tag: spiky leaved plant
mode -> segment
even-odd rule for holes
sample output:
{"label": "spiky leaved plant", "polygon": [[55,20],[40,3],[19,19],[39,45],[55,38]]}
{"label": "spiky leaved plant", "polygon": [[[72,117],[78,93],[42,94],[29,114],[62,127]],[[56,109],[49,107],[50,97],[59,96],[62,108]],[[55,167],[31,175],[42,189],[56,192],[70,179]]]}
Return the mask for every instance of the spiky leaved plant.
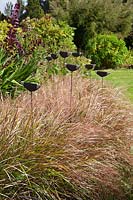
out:
{"label": "spiky leaved plant", "polygon": [[10,22],[12,26],[10,28],[7,35],[6,39],[5,39],[7,47],[7,50],[10,52],[14,51],[14,49],[18,51],[19,55],[20,55],[24,54],[24,50],[22,46],[18,40],[17,37],[17,29],[19,26],[19,16],[20,4],[18,3],[16,3],[14,7],[13,11],[9,19],[10,19]]}

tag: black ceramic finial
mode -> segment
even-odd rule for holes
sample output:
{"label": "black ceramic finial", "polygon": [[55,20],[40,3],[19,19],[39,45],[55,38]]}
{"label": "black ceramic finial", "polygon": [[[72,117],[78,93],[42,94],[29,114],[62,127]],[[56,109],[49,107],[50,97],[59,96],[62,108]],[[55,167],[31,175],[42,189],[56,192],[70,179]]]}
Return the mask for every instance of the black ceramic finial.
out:
{"label": "black ceramic finial", "polygon": [[91,70],[95,68],[96,64],[85,64],[85,68],[88,70]]}
{"label": "black ceramic finial", "polygon": [[82,53],[80,52],[72,52],[72,56],[74,57],[77,57],[82,56]]}
{"label": "black ceramic finial", "polygon": [[47,56],[46,58],[48,62],[52,60],[53,58],[51,56]]}
{"label": "black ceramic finial", "polygon": [[52,59],[56,60],[58,57],[58,55],[54,53],[51,53],[51,55]]}
{"label": "black ceramic finial", "polygon": [[58,53],[62,56],[60,57],[67,58],[70,54],[70,53],[65,51],[61,51]]}
{"label": "black ceramic finial", "polygon": [[66,68],[70,71],[72,72],[77,70],[81,67],[79,65],[69,64],[65,63]]}
{"label": "black ceramic finial", "polygon": [[97,75],[99,75],[101,77],[105,77],[111,73],[104,71],[96,71]]}
{"label": "black ceramic finial", "polygon": [[40,87],[40,85],[35,83],[25,82],[22,81],[21,83],[28,91],[32,92],[38,90]]}

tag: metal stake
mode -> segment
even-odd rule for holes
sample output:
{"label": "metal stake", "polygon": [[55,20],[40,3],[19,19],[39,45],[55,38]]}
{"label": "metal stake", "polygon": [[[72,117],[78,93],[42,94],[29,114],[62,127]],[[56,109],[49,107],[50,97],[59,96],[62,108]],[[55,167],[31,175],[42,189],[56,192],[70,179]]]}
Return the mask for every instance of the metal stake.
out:
{"label": "metal stake", "polygon": [[72,98],[73,86],[73,72],[71,72],[71,78],[70,91],[70,112],[71,110],[72,102]]}
{"label": "metal stake", "polygon": [[90,88],[91,86],[92,80],[91,71],[90,72]]}
{"label": "metal stake", "polygon": [[102,90],[103,88],[103,76],[102,78]]}
{"label": "metal stake", "polygon": [[33,100],[32,91],[30,92],[31,94],[31,129],[33,132]]}

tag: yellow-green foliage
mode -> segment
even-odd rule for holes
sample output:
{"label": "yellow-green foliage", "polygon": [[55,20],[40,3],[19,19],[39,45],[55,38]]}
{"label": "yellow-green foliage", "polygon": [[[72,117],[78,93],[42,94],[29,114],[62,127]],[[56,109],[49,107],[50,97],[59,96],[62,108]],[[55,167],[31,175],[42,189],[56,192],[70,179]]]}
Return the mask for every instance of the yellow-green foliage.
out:
{"label": "yellow-green foliage", "polygon": [[[0,21],[0,48],[2,46],[3,47],[7,47],[7,45],[5,41],[6,37],[7,37],[9,30],[12,26],[11,23],[10,23],[5,20],[4,21]],[[20,27],[18,28],[17,29],[17,35],[18,33],[21,34],[22,33],[22,29]]]}
{"label": "yellow-green foliage", "polygon": [[7,22],[8,21],[3,20],[5,21],[1,21],[0,24],[0,43],[3,43],[4,39],[6,38],[7,34],[8,31],[11,26],[12,25]]}
{"label": "yellow-green foliage", "polygon": [[36,41],[39,39],[41,39],[46,50],[50,52],[51,51],[56,51],[61,48],[66,49],[75,49],[75,46],[73,42],[74,30],[73,28],[68,25],[64,22],[57,22],[55,19],[48,15],[48,16],[43,17],[40,19],[32,19],[28,18],[24,21],[23,21],[22,25],[25,31],[23,34],[25,35],[25,41],[23,41],[27,48],[30,46],[31,47],[34,42],[34,46]]}

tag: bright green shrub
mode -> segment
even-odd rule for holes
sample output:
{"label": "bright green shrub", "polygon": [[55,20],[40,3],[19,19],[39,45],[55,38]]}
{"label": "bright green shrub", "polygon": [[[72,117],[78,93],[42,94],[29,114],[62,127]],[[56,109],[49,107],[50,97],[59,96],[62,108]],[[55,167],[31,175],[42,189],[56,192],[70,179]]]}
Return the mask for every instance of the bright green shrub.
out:
{"label": "bright green shrub", "polygon": [[129,52],[127,56],[126,61],[124,64],[124,66],[128,68],[129,67],[133,65],[133,51],[131,50],[129,50]]}
{"label": "bright green shrub", "polygon": [[99,34],[93,39],[89,40],[87,44],[86,43],[87,56],[90,56],[93,62],[95,62],[98,68],[116,68],[116,67],[121,65],[124,64],[126,58],[128,54],[128,50],[126,46],[125,47],[125,43],[122,39],[118,39],[117,36],[113,35],[103,35]]}

